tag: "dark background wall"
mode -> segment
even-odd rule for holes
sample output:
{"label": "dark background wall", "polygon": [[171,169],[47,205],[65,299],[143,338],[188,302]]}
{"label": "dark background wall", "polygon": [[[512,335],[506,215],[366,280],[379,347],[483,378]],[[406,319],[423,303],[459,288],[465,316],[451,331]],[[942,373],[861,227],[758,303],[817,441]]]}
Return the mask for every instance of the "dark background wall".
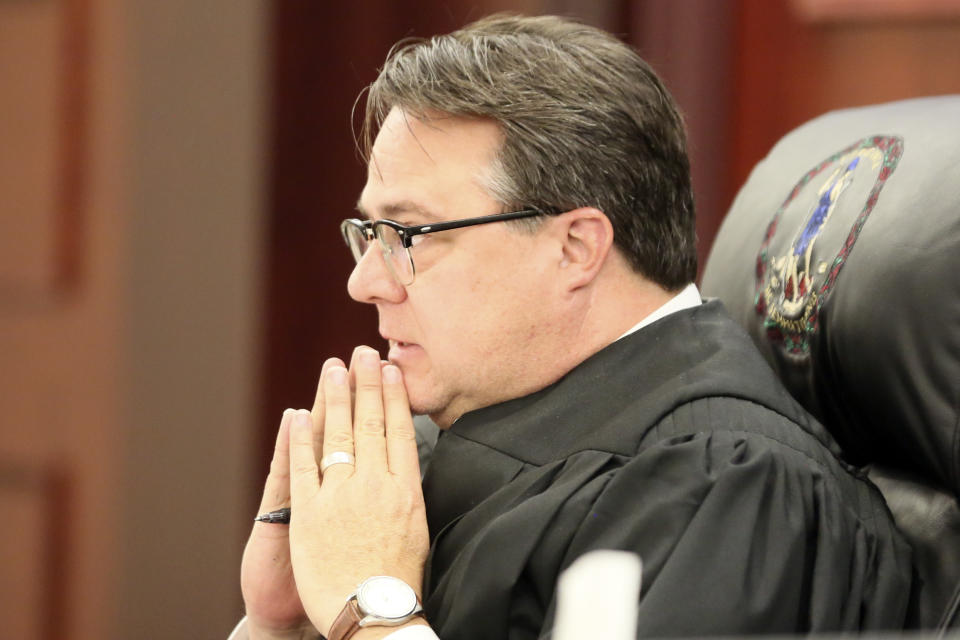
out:
{"label": "dark background wall", "polygon": [[609,30],[636,46],[661,74],[687,116],[702,260],[738,186],[775,141],[803,121],[831,109],[924,95],[960,92],[960,0],[163,0],[0,0],[0,386],[0,510],[15,516],[0,538],[0,616],[7,637],[54,639],[224,637],[242,611],[238,581],[240,555],[267,466],[280,413],[286,406],[309,406],[322,360],[364,342],[380,348],[374,309],[350,302],[344,288],[351,264],[336,225],[352,212],[366,173],[354,150],[350,119],[355,99],[397,39],[445,32],[495,10],[567,14]]}

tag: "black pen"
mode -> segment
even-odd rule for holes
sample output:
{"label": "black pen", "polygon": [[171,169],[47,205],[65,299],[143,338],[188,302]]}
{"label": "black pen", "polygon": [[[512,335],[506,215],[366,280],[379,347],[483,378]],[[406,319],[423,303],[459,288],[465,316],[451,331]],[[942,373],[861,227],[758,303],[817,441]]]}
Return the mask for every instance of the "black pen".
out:
{"label": "black pen", "polygon": [[289,524],[291,516],[291,508],[283,508],[278,510],[258,515],[254,520],[260,522],[280,524]]}

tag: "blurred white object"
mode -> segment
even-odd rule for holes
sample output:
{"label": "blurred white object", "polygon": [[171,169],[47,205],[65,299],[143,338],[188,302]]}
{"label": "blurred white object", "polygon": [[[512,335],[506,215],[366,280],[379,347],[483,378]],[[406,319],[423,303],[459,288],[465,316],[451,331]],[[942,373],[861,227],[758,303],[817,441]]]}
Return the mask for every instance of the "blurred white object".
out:
{"label": "blurred white object", "polygon": [[641,581],[641,559],[633,552],[610,550],[599,550],[584,554],[560,575],[558,582],[558,603],[553,635],[554,640],[580,640],[596,638],[607,640],[632,640],[636,639],[637,615]]}

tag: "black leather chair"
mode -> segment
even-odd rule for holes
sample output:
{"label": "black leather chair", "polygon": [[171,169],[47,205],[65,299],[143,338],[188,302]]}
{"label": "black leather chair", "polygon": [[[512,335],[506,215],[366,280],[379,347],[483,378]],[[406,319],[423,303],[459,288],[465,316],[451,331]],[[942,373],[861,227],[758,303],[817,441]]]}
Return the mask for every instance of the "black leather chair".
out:
{"label": "black leather chair", "polygon": [[942,96],[839,111],[817,118],[784,137],[755,169],[736,198],[712,249],[701,286],[704,296],[721,298],[732,316],[744,326],[793,395],[830,429],[852,463],[870,466],[870,476],[881,489],[901,531],[913,546],[917,585],[912,595],[909,624],[913,628],[941,630],[960,627],[960,278],[960,96]]}

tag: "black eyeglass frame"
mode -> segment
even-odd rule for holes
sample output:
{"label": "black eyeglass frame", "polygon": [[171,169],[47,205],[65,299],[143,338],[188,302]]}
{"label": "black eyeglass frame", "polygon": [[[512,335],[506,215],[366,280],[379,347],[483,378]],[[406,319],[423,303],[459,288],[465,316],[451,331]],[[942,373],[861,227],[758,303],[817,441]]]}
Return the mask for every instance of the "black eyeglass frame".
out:
{"label": "black eyeglass frame", "polygon": [[412,246],[412,238],[419,235],[496,222],[537,216],[546,214],[539,211],[530,209],[516,211],[444,222],[420,225],[406,226],[388,219],[381,219],[372,221],[354,218],[344,220],[341,224],[341,230],[345,233],[345,228],[348,224],[358,227],[362,226],[366,232],[368,241],[376,237],[375,227],[379,225],[389,226],[397,232],[406,250]]}
{"label": "black eyeglass frame", "polygon": [[[403,282],[398,273],[393,273],[398,281],[405,286],[412,283],[416,273],[415,264],[409,250],[412,246],[413,238],[420,235],[497,222],[538,216],[547,214],[533,209],[525,209],[516,211],[442,222],[419,225],[406,226],[388,219],[368,220],[353,218],[343,220],[340,226],[341,233],[348,247],[353,251],[348,234],[349,228],[363,229],[368,243],[376,239],[384,253],[387,249],[376,233],[376,226],[386,226],[396,231],[406,252],[411,271],[411,282]],[[388,261],[388,265],[392,272],[395,267]],[[355,255],[355,259],[359,262],[360,256]]]}

